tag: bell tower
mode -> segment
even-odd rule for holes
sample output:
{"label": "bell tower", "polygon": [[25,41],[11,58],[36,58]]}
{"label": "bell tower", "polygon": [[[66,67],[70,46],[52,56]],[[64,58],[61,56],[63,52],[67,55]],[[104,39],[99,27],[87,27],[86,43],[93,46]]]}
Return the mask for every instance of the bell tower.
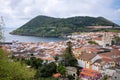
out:
{"label": "bell tower", "polygon": [[112,42],[112,38],[110,34],[107,32],[105,32],[104,31],[102,40],[103,44],[103,48],[107,48],[107,47],[111,46]]}

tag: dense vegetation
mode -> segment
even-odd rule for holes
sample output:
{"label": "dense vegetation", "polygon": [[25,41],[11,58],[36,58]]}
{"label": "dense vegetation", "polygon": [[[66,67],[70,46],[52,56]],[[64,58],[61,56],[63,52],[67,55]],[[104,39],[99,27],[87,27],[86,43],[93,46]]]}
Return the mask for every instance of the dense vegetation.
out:
{"label": "dense vegetation", "polygon": [[53,37],[57,37],[69,34],[73,32],[86,31],[91,31],[91,29],[84,28],[87,26],[118,26],[118,25],[102,17],[90,17],[86,16],[82,17],[81,15],[81,17],[77,17],[63,18],[56,18],[45,16],[38,16],[36,17],[16,30],[15,29],[12,33],[11,31],[11,34],[23,35],[38,36]]}
{"label": "dense vegetation", "polygon": [[77,61],[73,54],[72,49],[72,42],[68,41],[70,42],[67,42],[67,47],[64,53],[64,60],[63,61],[65,66],[73,66],[74,67],[78,65]]}
{"label": "dense vegetation", "polygon": [[33,80],[35,72],[33,69],[31,69],[27,68],[27,65],[23,64],[22,64],[19,62],[13,62],[12,60],[8,59],[7,55],[5,54],[8,52],[2,51],[4,50],[0,49],[0,80]]}
{"label": "dense vegetation", "polygon": [[[37,59],[33,57],[29,60],[27,60],[19,58],[15,58],[15,57],[11,59],[9,58],[8,57],[8,53],[5,51],[1,49],[0,50],[0,80],[58,80],[57,78],[53,78],[52,75],[54,73],[56,73],[56,69],[57,67],[55,63],[46,64],[42,65],[42,60],[38,59]],[[32,68],[28,68],[27,65],[30,65],[31,67]]]}
{"label": "dense vegetation", "polygon": [[53,80],[57,80],[58,79],[51,76],[55,73],[57,73],[56,69],[57,71],[57,66],[54,62],[48,63],[48,61],[44,62],[43,60],[35,58],[34,56],[30,56],[32,57],[29,59],[20,58],[12,57],[12,60],[17,61],[21,63],[25,63],[26,64],[31,68],[35,70],[36,72],[34,75],[34,79],[32,80],[51,80],[49,79]]}

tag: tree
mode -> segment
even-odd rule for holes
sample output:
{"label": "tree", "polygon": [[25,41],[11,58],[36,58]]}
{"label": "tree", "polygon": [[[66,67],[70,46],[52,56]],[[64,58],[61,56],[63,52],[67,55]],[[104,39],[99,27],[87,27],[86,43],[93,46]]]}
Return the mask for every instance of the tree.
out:
{"label": "tree", "polygon": [[64,65],[67,66],[76,66],[78,64],[76,59],[73,54],[72,49],[72,44],[69,40],[69,42],[67,42],[67,47],[64,53],[64,58],[63,62],[64,60]]}
{"label": "tree", "polygon": [[35,78],[46,77],[50,77],[55,73],[57,72],[57,65],[53,62],[51,62],[51,63],[43,65],[43,66],[38,68],[36,73]]}
{"label": "tree", "polygon": [[115,44],[115,40],[112,40],[111,45],[114,45]]}
{"label": "tree", "polygon": [[106,74],[103,78],[103,80],[107,80],[107,76]]}
{"label": "tree", "polygon": [[43,60],[39,59],[34,58],[36,57],[31,57],[30,60],[27,60],[26,63],[32,67],[36,69],[37,69],[42,66]]}
{"label": "tree", "polygon": [[56,62],[58,61],[59,57],[57,56],[54,57],[54,58]]}
{"label": "tree", "polygon": [[57,72],[61,74],[61,75],[65,76],[66,72],[66,68],[60,63],[57,69],[59,71]]}
{"label": "tree", "polygon": [[46,66],[48,67],[50,72],[52,73],[56,73],[57,71],[57,65],[53,62],[50,63]]}
{"label": "tree", "polygon": [[80,71],[79,67],[77,67],[77,73],[76,71],[77,76],[77,80],[79,79]]}
{"label": "tree", "polygon": [[66,77],[70,80],[74,80],[75,79],[73,75],[69,75]]}
{"label": "tree", "polygon": [[72,42],[70,41],[67,42],[67,47],[65,52],[70,54],[71,56],[72,54]]}
{"label": "tree", "polygon": [[23,64],[22,66],[20,63],[21,62],[12,62],[9,58],[8,60],[7,54],[8,53],[0,49],[0,80],[33,80],[35,72],[33,69],[27,68],[27,65]]}

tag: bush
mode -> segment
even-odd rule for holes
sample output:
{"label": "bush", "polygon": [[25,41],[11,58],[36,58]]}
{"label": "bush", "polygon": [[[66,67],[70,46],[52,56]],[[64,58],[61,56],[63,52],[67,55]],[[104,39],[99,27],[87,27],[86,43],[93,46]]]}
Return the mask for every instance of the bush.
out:
{"label": "bush", "polygon": [[27,68],[27,65],[23,64],[21,66],[21,63],[17,62],[13,62],[9,59],[7,57],[6,52],[0,49],[0,80],[32,80],[34,77],[35,71],[32,69]]}

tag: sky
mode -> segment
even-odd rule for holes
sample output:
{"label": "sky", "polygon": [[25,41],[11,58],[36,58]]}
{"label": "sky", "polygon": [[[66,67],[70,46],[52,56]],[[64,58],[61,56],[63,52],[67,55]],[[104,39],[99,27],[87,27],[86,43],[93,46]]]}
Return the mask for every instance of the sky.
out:
{"label": "sky", "polygon": [[33,18],[39,15],[44,15],[54,17],[60,18],[64,18],[76,16],[88,16],[97,17],[101,16],[106,18],[120,25],[120,0],[0,0],[0,16],[3,16],[6,27],[19,27],[21,26]]}

